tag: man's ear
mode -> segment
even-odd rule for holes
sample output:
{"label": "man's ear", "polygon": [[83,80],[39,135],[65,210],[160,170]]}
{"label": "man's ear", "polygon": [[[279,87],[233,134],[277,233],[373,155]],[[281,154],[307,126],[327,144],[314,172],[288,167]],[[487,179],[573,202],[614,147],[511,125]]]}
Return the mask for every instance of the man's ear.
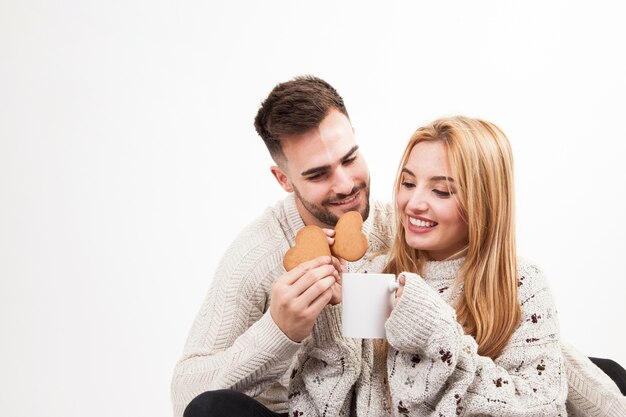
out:
{"label": "man's ear", "polygon": [[290,193],[294,191],[293,187],[286,173],[282,169],[277,166],[270,166],[270,170],[272,174],[280,185],[286,192]]}

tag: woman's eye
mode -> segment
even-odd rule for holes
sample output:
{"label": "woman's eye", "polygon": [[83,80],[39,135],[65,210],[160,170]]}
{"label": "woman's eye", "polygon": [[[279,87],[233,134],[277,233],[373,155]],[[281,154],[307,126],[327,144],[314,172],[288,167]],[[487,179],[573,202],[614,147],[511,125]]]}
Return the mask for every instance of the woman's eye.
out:
{"label": "woman's eye", "polygon": [[448,191],[444,191],[435,189],[432,190],[437,196],[446,198],[451,196],[449,195],[453,194],[452,193]]}
{"label": "woman's eye", "polygon": [[401,184],[401,186],[407,188],[411,188],[415,187],[415,184],[407,181],[403,181]]}

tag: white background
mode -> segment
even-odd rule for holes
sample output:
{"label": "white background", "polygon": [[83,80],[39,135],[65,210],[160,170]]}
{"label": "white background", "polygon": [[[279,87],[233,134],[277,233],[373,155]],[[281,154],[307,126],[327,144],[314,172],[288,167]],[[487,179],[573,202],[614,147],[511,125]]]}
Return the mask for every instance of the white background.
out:
{"label": "white background", "polygon": [[344,97],[373,178],[373,195],[388,201],[399,156],[413,130],[436,117],[461,113],[494,121],[509,135],[516,159],[518,251],[543,267],[551,282],[560,313],[563,336],[588,355],[614,358],[626,366],[626,274],[624,270],[626,223],[626,175],[624,11],[615,1],[469,2],[302,2],[294,1],[232,2],[139,0],[85,1],[0,0],[0,416],[170,416],[169,386],[171,374],[220,257],[239,230],[284,194],[268,172],[271,161],[252,124],[258,105],[276,83],[307,72],[328,79]]}

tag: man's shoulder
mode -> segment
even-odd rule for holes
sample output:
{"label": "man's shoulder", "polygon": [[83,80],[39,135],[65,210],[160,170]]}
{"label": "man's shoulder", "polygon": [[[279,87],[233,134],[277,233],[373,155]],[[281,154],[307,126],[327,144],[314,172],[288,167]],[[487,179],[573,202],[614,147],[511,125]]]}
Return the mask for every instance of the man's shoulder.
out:
{"label": "man's shoulder", "polygon": [[372,216],[370,234],[370,239],[376,239],[382,248],[387,248],[390,246],[393,236],[395,228],[395,224],[394,211],[391,203],[379,200],[373,200],[371,203],[370,216]]}
{"label": "man's shoulder", "polygon": [[394,211],[391,202],[382,200],[374,199],[371,204],[380,215],[388,216],[392,216]]}
{"label": "man's shoulder", "polygon": [[[281,212],[282,201],[278,201],[275,205],[268,207],[259,215],[239,231],[234,230],[231,236],[225,235],[221,237],[231,240],[228,247],[222,254],[210,281],[210,287],[198,317],[201,321],[215,312],[217,307],[230,309],[236,306],[236,311],[249,313],[251,308],[258,312],[264,312],[267,307],[267,303],[272,282],[283,273],[282,258],[289,245],[288,224]],[[246,316],[245,321],[250,318]]]}
{"label": "man's shoulder", "polygon": [[255,247],[261,245],[269,245],[274,249],[277,243],[283,241],[288,245],[288,236],[292,234],[291,230],[284,207],[284,201],[280,200],[274,205],[267,208],[251,222],[242,229],[231,243],[231,247]]}

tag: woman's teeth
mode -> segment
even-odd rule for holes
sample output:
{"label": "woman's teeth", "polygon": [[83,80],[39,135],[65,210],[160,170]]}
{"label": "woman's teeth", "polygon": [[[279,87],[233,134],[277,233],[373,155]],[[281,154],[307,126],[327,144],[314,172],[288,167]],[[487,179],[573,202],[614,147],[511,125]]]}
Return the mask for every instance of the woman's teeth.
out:
{"label": "woman's teeth", "polygon": [[409,216],[409,220],[412,225],[419,227],[433,227],[437,224],[435,222],[431,222],[425,221],[418,219],[410,217]]}

